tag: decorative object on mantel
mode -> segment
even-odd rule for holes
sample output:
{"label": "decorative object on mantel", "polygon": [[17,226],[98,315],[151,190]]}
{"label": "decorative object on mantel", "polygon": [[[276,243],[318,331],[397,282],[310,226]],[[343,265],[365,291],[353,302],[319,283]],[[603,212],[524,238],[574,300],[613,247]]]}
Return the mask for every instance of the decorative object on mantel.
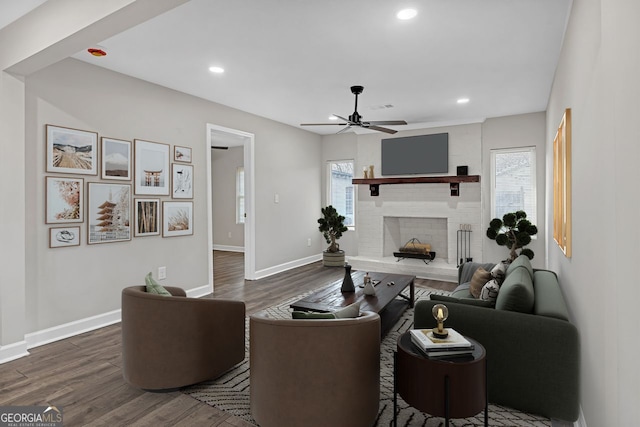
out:
{"label": "decorative object on mantel", "polygon": [[355,292],[355,288],[351,275],[351,265],[347,263],[346,262],[344,266],[345,270],[345,274],[341,288],[341,292],[343,293],[350,292]]}
{"label": "decorative object on mantel", "polygon": [[442,304],[435,304],[432,309],[432,313],[438,325],[432,330],[433,335],[437,338],[444,339],[448,337],[448,331],[444,328],[443,323],[448,317],[448,310],[446,306]]}
{"label": "decorative object on mantel", "polygon": [[431,244],[423,244],[416,238],[412,238],[400,248],[399,247],[399,252],[394,252],[394,256],[397,258],[397,262],[403,259],[409,258],[422,259],[425,264],[430,264],[428,263],[436,257],[436,253],[431,251]]}
{"label": "decorative object on mantel", "polygon": [[[534,259],[534,253],[530,248],[522,248],[531,242],[531,236],[535,235],[538,231],[537,227],[528,220],[526,212],[520,210],[513,213],[508,213],[504,215],[502,220],[498,218],[492,219],[486,233],[487,237],[495,241],[499,246],[507,246],[510,250],[509,262],[513,261],[520,255],[525,255],[530,259]],[[520,253],[515,252],[517,249],[521,249]]]}
{"label": "decorative object on mantel", "polygon": [[374,169],[374,165],[369,165],[368,177],[369,179],[373,179],[375,178]]}
{"label": "decorative object on mantel", "polygon": [[457,175],[460,176],[467,176],[468,174],[468,166],[457,166]]}
{"label": "decorative object on mantel", "polygon": [[465,176],[441,176],[419,177],[406,177],[384,178],[377,178],[353,179],[352,184],[362,184],[369,185],[370,196],[379,196],[379,185],[402,184],[417,184],[422,183],[426,184],[449,183],[451,188],[453,185],[457,190],[457,195],[459,195],[459,184],[463,183],[480,182],[480,175],[469,175]]}
{"label": "decorative object on mantel", "polygon": [[323,253],[323,265],[337,267],[345,265],[345,256],[344,251],[340,250],[337,241],[348,228],[344,224],[345,217],[338,214],[337,210],[331,205],[321,209],[323,216],[317,220],[319,226],[319,230],[323,235],[329,246]]}

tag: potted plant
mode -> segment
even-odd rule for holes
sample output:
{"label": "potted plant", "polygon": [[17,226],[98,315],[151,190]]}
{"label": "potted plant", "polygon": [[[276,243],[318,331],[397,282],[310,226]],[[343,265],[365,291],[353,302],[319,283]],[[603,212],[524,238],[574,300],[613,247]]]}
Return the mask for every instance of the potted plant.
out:
{"label": "potted plant", "polygon": [[[537,234],[538,228],[527,219],[527,215],[524,211],[520,210],[516,212],[505,214],[502,219],[496,218],[491,221],[486,233],[487,237],[495,241],[499,246],[507,246],[510,250],[509,262],[513,261],[519,255],[525,255],[530,259],[534,259],[534,253],[531,249],[522,248],[531,242],[531,236]],[[515,251],[521,249],[519,254]]]}
{"label": "potted plant", "polygon": [[321,209],[322,217],[318,219],[319,226],[319,230],[323,235],[329,246],[323,253],[323,264],[326,266],[344,266],[345,260],[345,256],[344,251],[340,250],[337,241],[347,229],[347,228],[344,224],[345,217],[338,214],[337,210],[331,205]]}

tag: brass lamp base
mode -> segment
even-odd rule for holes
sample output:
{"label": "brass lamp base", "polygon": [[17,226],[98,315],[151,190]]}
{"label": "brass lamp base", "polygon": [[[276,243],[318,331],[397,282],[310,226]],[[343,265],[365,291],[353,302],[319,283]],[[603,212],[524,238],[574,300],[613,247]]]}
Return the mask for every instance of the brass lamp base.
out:
{"label": "brass lamp base", "polygon": [[439,331],[437,327],[432,329],[433,336],[436,338],[444,339],[448,337],[448,330],[445,328],[442,329],[442,332]]}

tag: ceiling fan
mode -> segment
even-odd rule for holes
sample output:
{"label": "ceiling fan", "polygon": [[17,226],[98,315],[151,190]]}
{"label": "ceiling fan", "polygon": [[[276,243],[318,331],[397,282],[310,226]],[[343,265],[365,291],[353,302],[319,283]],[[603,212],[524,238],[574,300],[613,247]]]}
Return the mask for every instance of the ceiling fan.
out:
{"label": "ceiling fan", "polygon": [[336,133],[341,133],[347,131],[353,126],[355,126],[387,133],[394,134],[398,131],[380,126],[382,125],[406,125],[407,121],[401,120],[373,121],[362,121],[362,116],[357,112],[358,100],[358,95],[363,92],[363,86],[351,86],[351,91],[355,96],[355,106],[354,113],[347,118],[334,114],[334,116],[345,122],[343,123],[305,123],[300,126],[314,126],[333,125],[346,126]]}

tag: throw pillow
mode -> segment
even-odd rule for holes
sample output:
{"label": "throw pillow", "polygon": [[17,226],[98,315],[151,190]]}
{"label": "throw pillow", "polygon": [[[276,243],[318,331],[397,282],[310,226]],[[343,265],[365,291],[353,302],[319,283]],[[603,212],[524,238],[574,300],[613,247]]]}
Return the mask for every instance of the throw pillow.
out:
{"label": "throw pillow", "polygon": [[507,264],[503,261],[500,261],[490,272],[490,274],[492,278],[497,280],[500,284],[504,279],[506,272],[507,268]]}
{"label": "throw pillow", "polygon": [[478,267],[474,273],[470,282],[470,292],[475,298],[479,298],[481,291],[483,287],[491,278],[491,274],[481,267]]}
{"label": "throw pillow", "polygon": [[482,288],[480,296],[480,299],[484,301],[490,301],[495,302],[497,298],[500,289],[500,285],[496,279],[492,279],[485,284]]}
{"label": "throw pillow", "polygon": [[334,312],[336,318],[355,318],[359,317],[360,313],[360,304],[358,303],[354,303]]}
{"label": "throw pillow", "polygon": [[325,312],[327,313],[316,312],[292,311],[292,319],[336,319],[335,313]]}
{"label": "throw pillow", "polygon": [[151,272],[146,275],[145,279],[146,285],[146,289],[147,293],[157,294],[164,296],[173,296],[167,290],[153,279]]}

